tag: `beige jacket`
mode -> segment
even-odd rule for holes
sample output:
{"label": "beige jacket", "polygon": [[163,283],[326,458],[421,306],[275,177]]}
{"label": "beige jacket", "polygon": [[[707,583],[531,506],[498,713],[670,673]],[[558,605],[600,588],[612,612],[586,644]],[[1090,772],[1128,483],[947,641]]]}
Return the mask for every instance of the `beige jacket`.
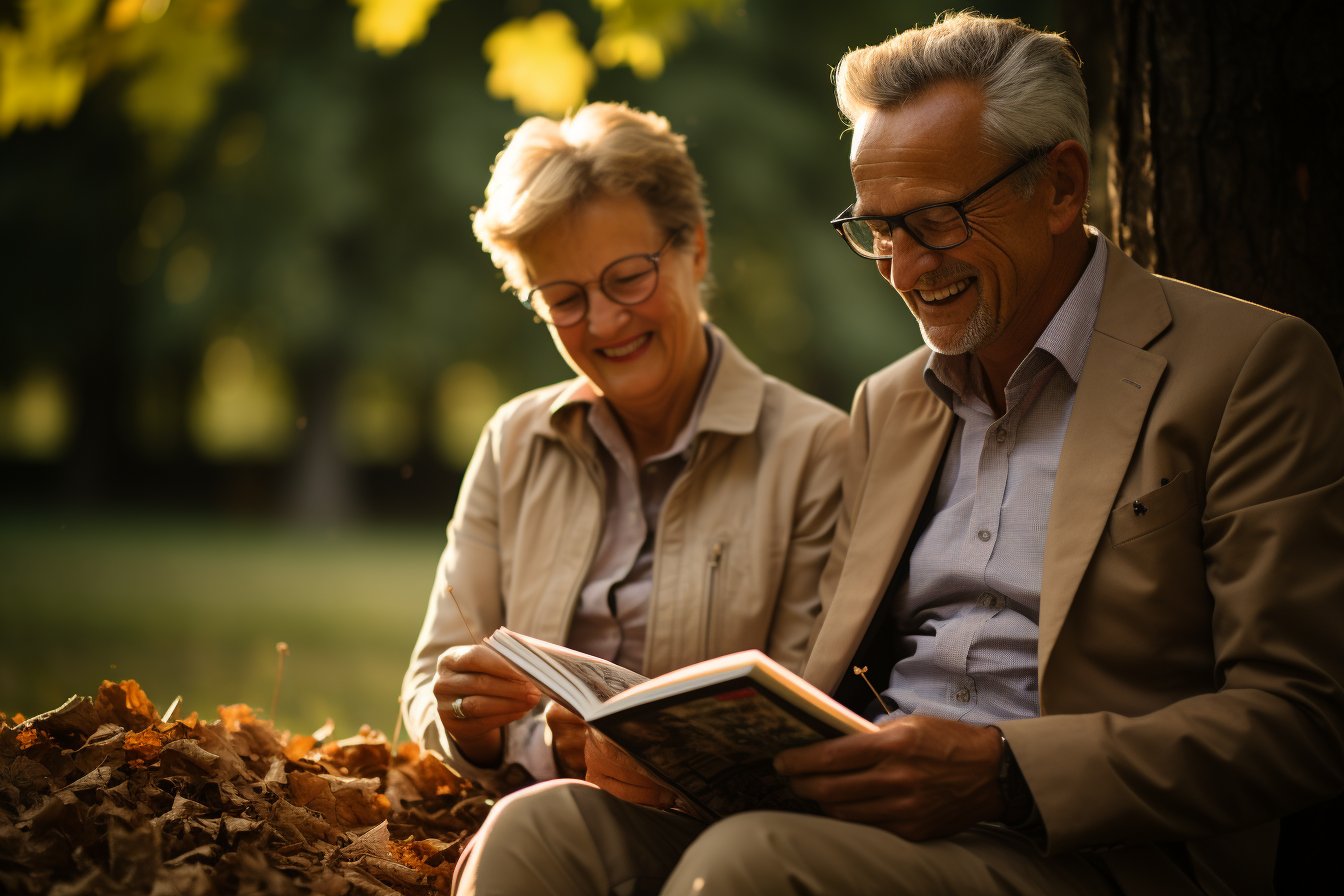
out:
{"label": "beige jacket", "polygon": [[[1331,355],[1319,335],[1298,319],[1147,273],[1111,245],[1100,310],[1061,455],[1046,538],[1039,624],[1038,675],[1041,717],[1002,724],[1036,800],[1051,853],[1094,851],[1128,894],[1183,892],[1178,869],[1187,867],[1207,893],[1271,893],[1277,817],[1339,791],[1344,781],[1344,392]],[[834,688],[885,639],[869,636],[886,615],[878,609],[912,539],[952,428],[951,412],[923,385],[924,349],[871,377],[855,399],[843,513],[822,587],[823,609],[805,675],[820,687]]]}
{"label": "beige jacket", "polygon": [[[654,676],[704,658],[757,647],[792,668],[801,669],[806,642],[819,604],[818,581],[831,545],[848,424],[842,411],[762,373],[719,330],[710,327],[723,355],[699,417],[687,466],[666,497],[656,531],[654,581],[649,603],[644,674]],[[501,626],[558,643],[565,643],[587,571],[597,551],[603,520],[605,483],[596,443],[581,406],[562,406],[572,380],[527,393],[505,404],[486,426],[462,484],[424,622],[403,686],[404,716],[413,739],[448,756],[458,769],[488,786],[510,786],[488,770],[474,768],[459,755],[441,728],[432,686],[438,658],[445,648],[471,641],[446,589],[449,583],[479,637]],[[514,757],[506,744],[505,763],[520,760],[537,779],[556,775],[550,756]],[[513,723],[505,739],[520,740],[518,727],[536,718]]]}

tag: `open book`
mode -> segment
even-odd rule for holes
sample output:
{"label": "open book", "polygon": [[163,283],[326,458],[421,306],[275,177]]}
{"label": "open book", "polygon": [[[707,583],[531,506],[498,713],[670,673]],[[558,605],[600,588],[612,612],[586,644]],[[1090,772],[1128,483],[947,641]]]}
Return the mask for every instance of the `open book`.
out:
{"label": "open book", "polygon": [[873,725],[758,650],[744,651],[696,663],[650,679],[602,659],[501,628],[483,640],[550,696],[622,748],[654,777],[681,796],[687,809],[707,820],[752,808],[815,812],[816,805],[795,795],[773,768],[773,757],[784,749],[840,735],[878,730]]}

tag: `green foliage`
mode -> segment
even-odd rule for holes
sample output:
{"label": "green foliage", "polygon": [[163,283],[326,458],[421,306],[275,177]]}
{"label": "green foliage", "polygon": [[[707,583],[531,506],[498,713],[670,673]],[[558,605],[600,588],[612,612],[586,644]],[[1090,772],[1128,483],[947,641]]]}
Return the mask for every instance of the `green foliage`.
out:
{"label": "green foliage", "polygon": [[[127,93],[142,74],[108,75],[91,88],[79,113],[62,130],[16,131],[0,142],[0,240],[18,261],[6,275],[11,325],[0,329],[0,429],[8,395],[37,370],[54,370],[69,391],[71,434],[65,448],[124,458],[227,456],[205,444],[208,420],[245,419],[266,439],[252,456],[299,460],[303,444],[338,438],[345,463],[422,464],[445,444],[442,462],[457,466],[491,402],[568,374],[545,335],[500,287],[500,279],[471,237],[467,215],[481,199],[492,159],[521,115],[483,90],[491,67],[480,51],[506,18],[533,16],[539,4],[442,4],[420,38],[395,54],[362,53],[352,47],[350,8],[322,3],[250,4],[212,20],[206,12],[232,9],[224,0],[174,2],[160,18],[121,30],[216,25],[247,60],[219,91],[212,113],[166,166],[122,120]],[[917,334],[899,298],[837,239],[825,221],[851,199],[846,137],[830,96],[829,69],[847,48],[932,17],[937,8],[921,3],[842,4],[821,12],[806,0],[743,3],[679,0],[597,4],[570,0],[542,5],[570,19],[585,44],[616,27],[651,29],[677,54],[652,80],[625,65],[601,72],[589,98],[623,100],[664,113],[688,138],[713,205],[713,315],[765,369],[845,407],[860,378],[916,344]],[[235,380],[212,385],[209,360],[229,345],[245,347],[251,373],[234,364]],[[391,419],[400,435],[381,439],[370,430]],[[291,437],[276,434],[276,414],[290,420]],[[351,394],[361,397],[355,410],[341,408]]]}

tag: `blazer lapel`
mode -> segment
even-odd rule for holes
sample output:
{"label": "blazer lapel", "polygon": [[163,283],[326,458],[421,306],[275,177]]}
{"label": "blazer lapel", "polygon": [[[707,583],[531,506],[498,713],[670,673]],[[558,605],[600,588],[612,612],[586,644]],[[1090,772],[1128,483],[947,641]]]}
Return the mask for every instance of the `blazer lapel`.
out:
{"label": "blazer lapel", "polygon": [[1170,325],[1170,312],[1159,280],[1138,266],[1113,245],[1109,246],[1107,275],[1095,328],[1074,403],[1074,410],[1061,452],[1045,546],[1039,627],[1039,675],[1043,676],[1050,656],[1081,581],[1100,540],[1136,446],[1138,436],[1166,366],[1166,359],[1143,348]]}
{"label": "blazer lapel", "polygon": [[805,677],[829,692],[835,687],[849,665],[907,545],[945,449],[952,422],[952,412],[921,383],[919,387],[894,395],[879,421],[873,420],[872,445],[862,480],[850,538],[834,596],[813,645]]}

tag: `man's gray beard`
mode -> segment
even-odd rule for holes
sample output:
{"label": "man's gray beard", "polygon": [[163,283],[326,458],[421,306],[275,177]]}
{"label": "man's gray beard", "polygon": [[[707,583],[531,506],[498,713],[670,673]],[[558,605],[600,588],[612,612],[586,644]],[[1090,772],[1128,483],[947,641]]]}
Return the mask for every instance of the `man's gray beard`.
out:
{"label": "man's gray beard", "polygon": [[925,326],[922,320],[918,322],[924,342],[934,351],[946,355],[972,354],[989,342],[995,334],[996,323],[987,303],[977,294],[977,303],[970,318],[962,329],[955,333],[944,335],[936,341]]}

